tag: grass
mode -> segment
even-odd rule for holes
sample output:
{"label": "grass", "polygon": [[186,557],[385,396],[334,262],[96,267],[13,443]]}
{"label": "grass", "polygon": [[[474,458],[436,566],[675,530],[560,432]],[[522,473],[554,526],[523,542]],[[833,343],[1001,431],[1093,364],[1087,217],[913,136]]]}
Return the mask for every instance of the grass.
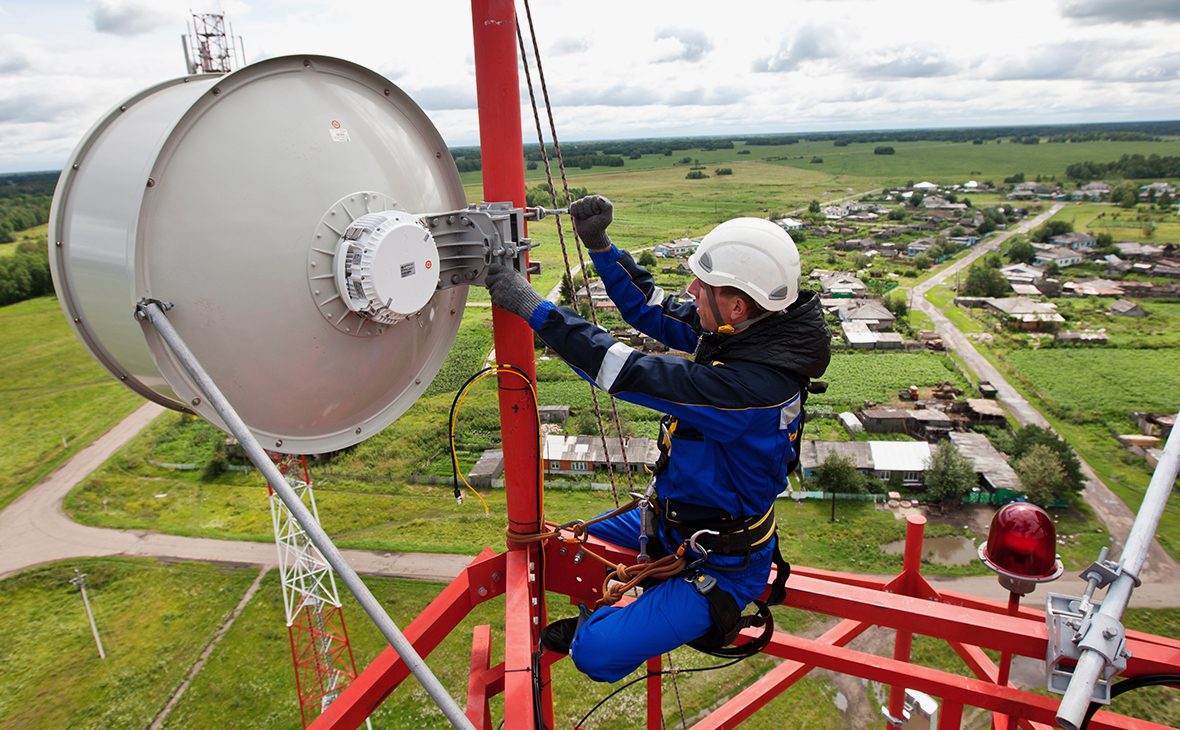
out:
{"label": "grass", "polygon": [[[188,563],[170,564],[141,559],[95,559],[58,563],[0,582],[0,608],[9,616],[32,617],[9,627],[0,662],[0,728],[143,728],[151,722],[257,575],[257,570]],[[301,727],[277,570],[270,572],[162,726],[167,730],[218,727],[294,730]],[[778,663],[774,658],[760,656],[721,671],[680,674],[675,687],[665,678],[664,715],[669,726],[680,724],[680,705],[689,719],[743,688]],[[499,599],[478,606],[427,658],[430,668],[462,706],[468,673],[471,632],[476,625],[489,624],[493,632],[493,664],[500,662],[505,609]],[[776,699],[744,727],[765,729],[781,727],[781,717],[795,718],[809,727],[838,728],[839,713],[831,702],[835,690],[822,678],[808,677]],[[412,676],[396,689],[371,718],[376,729],[438,727],[443,718]],[[577,673],[568,660],[553,666],[556,726],[569,728],[614,688],[594,683]],[[442,589],[441,584],[369,577],[365,582],[399,627],[405,628]],[[385,642],[348,594],[343,594],[343,610],[357,667],[363,669],[385,649]],[[637,726],[645,715],[642,682],[603,705],[585,726],[613,730]],[[98,658],[77,590],[67,582],[76,566],[87,573],[88,594],[107,653],[106,661]],[[791,632],[806,632],[816,619],[810,614],[782,607],[775,610],[777,626]],[[704,668],[718,661],[688,649],[674,651],[671,662],[679,670]],[[504,716],[503,695],[492,698],[492,716]],[[554,616],[570,612],[557,597],[550,600]]]}
{"label": "grass", "polygon": [[[20,729],[64,727],[86,729],[144,728],[150,724],[257,575],[257,569],[186,563],[171,565],[145,559],[95,559],[62,562],[28,571],[0,582],[0,612],[10,618],[0,650],[0,729]],[[78,588],[70,584],[75,568],[84,572],[88,597],[107,658],[99,659]]]}
{"label": "grass", "polygon": [[4,345],[0,359],[0,445],[0,508],[4,507],[132,411],[143,399],[115,381],[93,361],[74,337],[54,297],[45,297],[0,308],[0,340]]}

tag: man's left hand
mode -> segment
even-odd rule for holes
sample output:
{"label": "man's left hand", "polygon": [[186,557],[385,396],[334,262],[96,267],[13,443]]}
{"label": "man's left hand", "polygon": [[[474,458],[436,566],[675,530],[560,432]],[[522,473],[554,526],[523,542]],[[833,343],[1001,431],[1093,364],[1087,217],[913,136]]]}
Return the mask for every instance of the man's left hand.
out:
{"label": "man's left hand", "polygon": [[489,268],[485,281],[493,305],[516,315],[527,321],[536,309],[544,300],[524,277],[514,270],[499,263],[493,263]]}

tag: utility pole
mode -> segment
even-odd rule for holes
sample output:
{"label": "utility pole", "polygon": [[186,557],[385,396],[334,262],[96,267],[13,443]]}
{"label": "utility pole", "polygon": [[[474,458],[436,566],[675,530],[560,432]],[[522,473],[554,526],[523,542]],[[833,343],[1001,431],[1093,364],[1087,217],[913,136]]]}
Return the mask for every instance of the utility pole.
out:
{"label": "utility pole", "polygon": [[82,574],[75,568],[76,577],[68,582],[79,586],[93,636],[97,646],[100,659],[105,659],[105,654],[96,626],[88,600],[84,584],[84,580],[87,574]]}

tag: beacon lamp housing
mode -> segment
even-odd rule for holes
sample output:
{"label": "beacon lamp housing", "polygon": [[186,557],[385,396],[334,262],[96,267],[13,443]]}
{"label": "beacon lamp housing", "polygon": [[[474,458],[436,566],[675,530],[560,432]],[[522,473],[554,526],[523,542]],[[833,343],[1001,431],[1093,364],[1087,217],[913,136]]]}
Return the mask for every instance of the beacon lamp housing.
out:
{"label": "beacon lamp housing", "polygon": [[1056,531],[1052,519],[1044,509],[1030,503],[1016,502],[1004,506],[993,516],[987,541],[979,549],[979,556],[986,566],[998,574],[1001,586],[1014,593],[1025,595],[1033,591],[1036,584],[1055,580],[1063,574],[1063,565],[1056,553]]}

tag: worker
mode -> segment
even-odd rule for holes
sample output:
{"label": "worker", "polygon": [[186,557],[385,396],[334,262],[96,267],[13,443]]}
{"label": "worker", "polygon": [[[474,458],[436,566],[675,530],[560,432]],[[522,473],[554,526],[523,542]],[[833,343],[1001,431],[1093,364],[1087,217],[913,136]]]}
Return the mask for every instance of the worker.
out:
{"label": "worker", "polygon": [[706,235],[688,262],[695,277],[687,289],[696,304],[680,303],[656,286],[650,273],[637,265],[629,253],[614,247],[606,231],[613,218],[613,205],[603,196],[589,195],[569,207],[572,222],[621,316],[631,325],[675,350],[693,353],[692,359],[639,353],[573,312],[542,299],[524,277],[509,268],[495,265],[486,278],[492,304],[524,318],[541,339],[581,376],[617,398],[666,413],[661,430],[662,463],[657,469],[655,525],[641,527],[637,509],[591,526],[589,533],[615,545],[636,550],[646,548],[654,559],[673,552],[695,534],[697,549],[685,552],[692,569],[644,590],[640,598],[623,607],[607,607],[549,624],[540,635],[547,649],[569,654],[578,669],[596,681],[617,682],[650,658],[705,637],[729,634],[742,609],[765,591],[776,547],[773,506],[797,460],[801,412],[808,380],[822,375],[830,359],[830,336],[816,292],[800,289],[800,256],[788,233],[767,220],[740,217],[721,224]]}

